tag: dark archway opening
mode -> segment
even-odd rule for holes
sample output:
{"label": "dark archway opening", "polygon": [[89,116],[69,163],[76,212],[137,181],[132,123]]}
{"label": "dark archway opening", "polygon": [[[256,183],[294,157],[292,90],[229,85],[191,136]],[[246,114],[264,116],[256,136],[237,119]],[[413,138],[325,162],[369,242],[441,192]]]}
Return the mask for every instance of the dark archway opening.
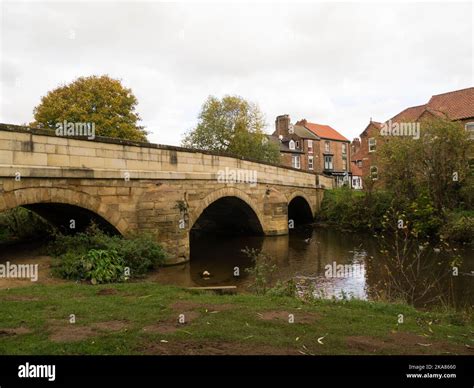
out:
{"label": "dark archway opening", "polygon": [[311,208],[308,203],[303,197],[297,196],[291,200],[288,206],[288,214],[289,226],[292,221],[294,229],[300,226],[313,222],[314,220]]}
{"label": "dark archway opening", "polygon": [[205,209],[193,226],[191,230],[191,235],[198,236],[204,233],[222,236],[223,235],[229,235],[234,236],[238,234],[243,235],[259,235],[263,233],[262,227],[257,216],[251,207],[242,200],[235,197],[224,197],[214,202]]}
{"label": "dark archway opening", "polygon": [[[239,280],[247,276],[245,269],[252,266],[252,260],[241,251],[245,248],[261,249],[263,241],[263,230],[257,215],[249,205],[239,198],[233,197],[224,197],[214,202],[205,209],[194,224],[190,232],[190,271],[192,280],[196,283],[203,286],[222,285],[234,285],[236,280],[234,269],[238,268]],[[204,271],[209,271],[211,275],[208,279],[201,276]]]}
{"label": "dark archway opening", "polygon": [[87,209],[78,206],[60,203],[38,203],[22,206],[25,208],[37,214],[47,221],[63,234],[74,234],[83,232],[92,224],[96,225],[105,232],[112,235],[120,234],[117,229],[102,217]]}

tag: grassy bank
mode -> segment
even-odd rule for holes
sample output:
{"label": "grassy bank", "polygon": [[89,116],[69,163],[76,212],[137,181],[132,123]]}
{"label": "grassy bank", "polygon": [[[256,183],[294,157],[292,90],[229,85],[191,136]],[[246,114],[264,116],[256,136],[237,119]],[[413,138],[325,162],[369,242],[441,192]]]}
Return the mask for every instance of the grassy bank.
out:
{"label": "grassy bank", "polygon": [[[81,284],[39,285],[0,291],[0,354],[402,354],[474,354],[474,327],[472,317],[465,314],[417,311],[410,306],[356,301],[336,301],[320,300],[308,302],[292,298],[246,295],[221,295],[197,293],[178,288],[144,282],[95,286]],[[184,314],[185,324],[178,324],[180,314]],[[76,323],[69,323],[71,313],[75,315]],[[404,323],[398,324],[399,314],[403,314]],[[289,323],[289,314],[294,314],[294,323]]]}

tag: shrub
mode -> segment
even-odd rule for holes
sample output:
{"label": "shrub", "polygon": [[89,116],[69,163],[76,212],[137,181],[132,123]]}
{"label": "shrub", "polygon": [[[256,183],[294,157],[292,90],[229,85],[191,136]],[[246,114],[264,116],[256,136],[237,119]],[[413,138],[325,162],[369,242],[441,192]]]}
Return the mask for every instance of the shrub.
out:
{"label": "shrub", "polygon": [[125,269],[124,260],[120,257],[116,251],[97,250],[93,249],[84,254],[80,254],[72,252],[68,252],[60,258],[61,262],[56,264],[53,270],[54,273],[64,278],[78,280],[87,280],[94,284],[117,282],[125,280]]}
{"label": "shrub", "polygon": [[317,217],[317,220],[336,225],[341,229],[362,230],[379,230],[381,227],[381,221],[382,217],[392,202],[392,197],[388,192],[379,191],[368,194],[346,188],[339,188],[325,191],[324,198],[321,205],[321,210]]}
{"label": "shrub", "polygon": [[41,238],[53,234],[53,227],[45,220],[26,208],[18,207],[6,211],[0,214],[0,241],[6,241],[15,239],[22,240],[29,240],[33,238]]}
{"label": "shrub", "polygon": [[446,224],[444,226],[441,231],[443,237],[449,240],[466,243],[474,244],[474,211],[464,211],[462,212],[451,213]]}
{"label": "shrub", "polygon": [[247,247],[241,251],[253,260],[254,266],[251,268],[246,268],[246,272],[250,274],[253,278],[253,282],[250,286],[254,293],[261,295],[266,294],[272,281],[272,276],[276,269],[276,265],[272,262],[271,258],[259,251],[254,249],[250,249]]}
{"label": "shrub", "polygon": [[[131,277],[141,276],[151,269],[156,267],[163,263],[166,256],[164,251],[151,235],[143,234],[138,234],[126,239],[119,236],[109,236],[94,225],[85,232],[70,236],[58,234],[55,239],[48,247],[48,253],[57,257],[55,273],[62,277],[70,279],[83,280],[101,279],[105,281],[111,277],[117,281],[122,279],[112,275],[116,272],[117,266],[122,268],[122,274],[125,267],[129,268]],[[97,274],[92,270],[93,274],[90,276],[84,272],[92,264],[97,267]],[[102,252],[110,253],[110,257]]]}

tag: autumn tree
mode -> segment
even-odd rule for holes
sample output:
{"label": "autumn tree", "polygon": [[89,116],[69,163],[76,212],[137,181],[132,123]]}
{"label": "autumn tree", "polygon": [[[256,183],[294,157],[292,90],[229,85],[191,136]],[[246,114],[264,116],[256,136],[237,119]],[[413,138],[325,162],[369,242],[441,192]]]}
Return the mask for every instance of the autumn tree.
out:
{"label": "autumn tree", "polygon": [[30,125],[34,127],[46,129],[56,129],[58,123],[63,123],[65,120],[70,123],[95,123],[95,135],[138,141],[146,141],[146,132],[143,127],[138,124],[141,119],[139,115],[135,110],[138,102],[130,89],[124,87],[120,81],[105,75],[99,76],[81,77],[67,85],[61,86],[49,92],[41,99],[41,103],[34,108],[34,121]]}
{"label": "autumn tree", "polygon": [[385,185],[399,196],[415,197],[422,192],[428,193],[437,209],[450,208],[456,207],[459,203],[461,189],[470,180],[468,157],[472,143],[469,139],[468,134],[461,123],[452,121],[442,118],[432,118],[423,120],[420,124],[421,134],[419,139],[391,136],[380,149],[381,164]]}
{"label": "autumn tree", "polygon": [[182,142],[184,147],[228,153],[247,158],[274,163],[278,163],[280,159],[278,144],[268,141],[267,137],[263,130],[265,126],[265,121],[263,115],[256,104],[249,102],[238,96],[226,96],[220,99],[210,95],[203,105],[199,116],[198,125],[186,134]]}

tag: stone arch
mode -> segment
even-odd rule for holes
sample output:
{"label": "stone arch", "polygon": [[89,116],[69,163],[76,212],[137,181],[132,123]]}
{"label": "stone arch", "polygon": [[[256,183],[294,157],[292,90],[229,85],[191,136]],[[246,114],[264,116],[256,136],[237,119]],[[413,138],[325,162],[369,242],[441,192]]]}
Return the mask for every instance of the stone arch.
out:
{"label": "stone arch", "polygon": [[309,199],[304,193],[300,191],[292,192],[289,197],[288,204],[288,220],[292,219],[294,223],[304,224],[314,221],[315,213],[313,208],[312,203]]}
{"label": "stone arch", "polygon": [[300,191],[296,190],[298,191],[294,191],[288,195],[287,200],[288,205],[289,205],[291,201],[297,197],[301,197],[306,201],[308,205],[311,210],[312,216],[314,217],[316,213],[315,210],[315,208],[312,201],[310,199],[304,192]]}
{"label": "stone arch", "polygon": [[30,205],[42,203],[57,203],[76,206],[86,209],[96,214],[115,227],[120,234],[125,235],[128,229],[127,222],[120,217],[120,213],[111,209],[111,207],[101,202],[99,198],[82,192],[64,188],[36,187],[26,187],[3,193],[0,197],[0,212],[5,211],[20,206]]}
{"label": "stone arch", "polygon": [[258,208],[254,203],[250,196],[243,191],[238,189],[234,187],[226,187],[214,191],[208,194],[203,200],[199,201],[199,205],[195,209],[191,209],[190,214],[190,220],[189,224],[191,229],[204,211],[207,208],[213,203],[218,200],[222,198],[229,197],[235,197],[241,200],[248,206],[252,209],[256,216],[260,224],[262,231],[266,231],[265,227],[264,218],[261,212]]}

